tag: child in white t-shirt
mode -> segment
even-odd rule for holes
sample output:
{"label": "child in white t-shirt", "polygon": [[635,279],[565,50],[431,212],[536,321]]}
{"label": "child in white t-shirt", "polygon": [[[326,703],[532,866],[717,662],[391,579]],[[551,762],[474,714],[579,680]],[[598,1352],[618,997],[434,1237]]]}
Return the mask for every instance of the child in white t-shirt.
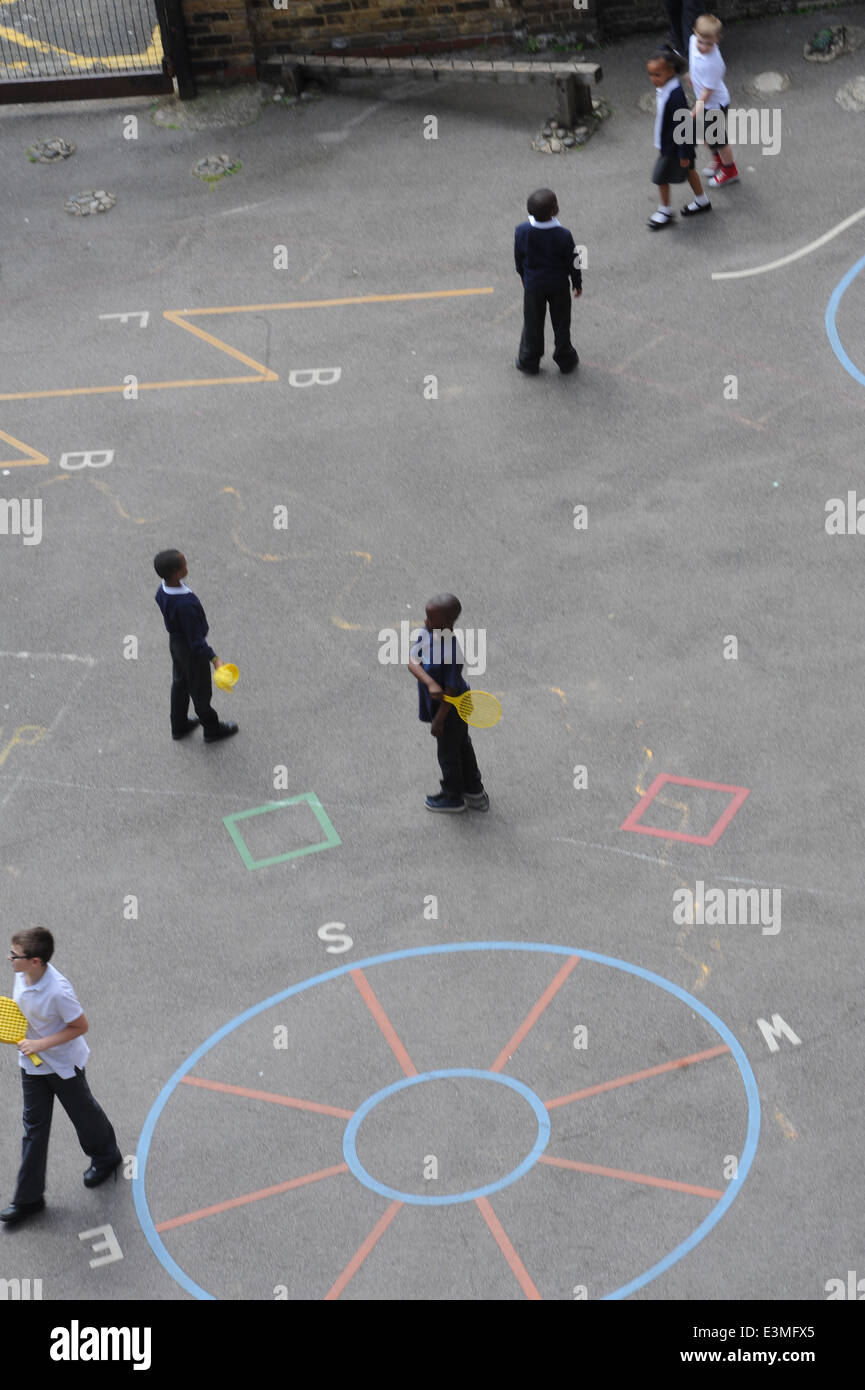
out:
{"label": "child in white t-shirt", "polygon": [[713,166],[702,171],[708,176],[709,187],[721,187],[738,180],[739,176],[732,149],[727,142],[726,117],[731,97],[724,81],[726,67],[718,45],[722,27],[720,20],[713,15],[704,14],[697,19],[689,43],[689,79],[697,99],[693,114],[696,121],[704,120],[704,141],[713,154]]}

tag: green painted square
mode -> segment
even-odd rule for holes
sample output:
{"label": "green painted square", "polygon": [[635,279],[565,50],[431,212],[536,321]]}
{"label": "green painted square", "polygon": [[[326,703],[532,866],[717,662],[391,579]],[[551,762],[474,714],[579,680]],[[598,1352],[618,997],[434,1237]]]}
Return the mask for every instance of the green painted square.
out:
{"label": "green painted square", "polygon": [[[316,795],[310,791],[283,801],[269,803],[263,806],[224,817],[224,823],[247,869],[254,870],[341,845],[341,841]],[[324,835],[322,841],[263,859],[255,859],[251,853],[238,826],[238,822],[304,802],[309,805]]]}

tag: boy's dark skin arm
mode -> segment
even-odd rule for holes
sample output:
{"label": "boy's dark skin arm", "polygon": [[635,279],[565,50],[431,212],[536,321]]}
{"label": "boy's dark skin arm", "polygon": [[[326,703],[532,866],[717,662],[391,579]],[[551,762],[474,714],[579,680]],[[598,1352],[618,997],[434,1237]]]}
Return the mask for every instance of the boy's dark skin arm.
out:
{"label": "boy's dark skin arm", "polygon": [[[431,699],[439,701],[439,707],[430,724],[431,735],[437,738],[442,736],[446,719],[449,712],[449,706],[442,698],[444,694],[454,695],[458,692],[452,687],[443,688],[417,663],[410,660],[408,664],[408,671],[417,679],[427,686]],[[461,611],[461,607],[443,609],[429,603],[426,608],[426,626],[429,631],[449,629],[458,618]]]}

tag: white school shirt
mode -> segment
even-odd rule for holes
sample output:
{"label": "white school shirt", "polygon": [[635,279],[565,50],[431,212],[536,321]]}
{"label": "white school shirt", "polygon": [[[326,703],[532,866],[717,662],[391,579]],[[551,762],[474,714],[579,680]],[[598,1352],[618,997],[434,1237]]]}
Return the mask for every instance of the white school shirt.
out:
{"label": "white school shirt", "polygon": [[730,95],[724,81],[726,67],[717,43],[706,55],[699,52],[696,36],[691,34],[689,44],[689,73],[697,99],[705,88],[710,90],[710,95],[705,104],[705,109],[717,109],[730,104]]}
{"label": "white school shirt", "polygon": [[[27,1036],[34,1041],[61,1032],[72,1022],[81,1017],[83,1010],[69,981],[49,962],[41,979],[35,985],[28,985],[23,972],[15,972],[13,998],[29,1022]],[[51,1070],[65,1080],[74,1076],[76,1067],[84,1069],[90,1050],[83,1034],[67,1042],[38,1053],[42,1060],[42,1066],[37,1066],[24,1054],[19,1052],[19,1064],[29,1075],[39,1075]]]}
{"label": "white school shirt", "polygon": [[661,150],[661,133],[664,110],[670,94],[677,86],[681,85],[678,75],[674,75],[670,80],[661,87],[656,89],[656,114],[654,130],[654,144],[656,149]]}

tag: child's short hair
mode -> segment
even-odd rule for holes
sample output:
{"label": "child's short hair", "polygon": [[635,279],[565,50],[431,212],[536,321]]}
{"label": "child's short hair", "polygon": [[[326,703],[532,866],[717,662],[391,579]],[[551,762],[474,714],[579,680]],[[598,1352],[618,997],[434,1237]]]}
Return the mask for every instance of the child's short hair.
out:
{"label": "child's short hair", "polygon": [[50,931],[46,928],[37,926],[16,933],[11,937],[13,945],[20,947],[25,955],[31,958],[39,958],[45,965],[49,962],[54,951],[54,940]]}
{"label": "child's short hair", "polygon": [[668,44],[661,44],[651,56],[648,61],[662,61],[672,68],[678,76],[687,69],[687,60],[678,51]]}
{"label": "child's short hair", "polygon": [[538,221],[548,221],[554,216],[557,205],[557,199],[555,194],[551,189],[543,188],[537,190],[530,195],[527,201],[527,212]]}
{"label": "child's short hair", "polygon": [[697,18],[694,27],[694,33],[706,38],[717,40],[722,32],[722,24],[716,15],[708,14],[703,14]]}
{"label": "child's short hair", "polygon": [[168,549],[158,553],[154,559],[154,568],[158,576],[164,580],[175,574],[182,568],[183,554],[176,549]]}
{"label": "child's short hair", "polygon": [[454,617],[458,617],[462,610],[462,606],[458,598],[454,595],[450,593],[443,593],[435,596],[427,602],[427,606],[442,612],[453,614]]}

